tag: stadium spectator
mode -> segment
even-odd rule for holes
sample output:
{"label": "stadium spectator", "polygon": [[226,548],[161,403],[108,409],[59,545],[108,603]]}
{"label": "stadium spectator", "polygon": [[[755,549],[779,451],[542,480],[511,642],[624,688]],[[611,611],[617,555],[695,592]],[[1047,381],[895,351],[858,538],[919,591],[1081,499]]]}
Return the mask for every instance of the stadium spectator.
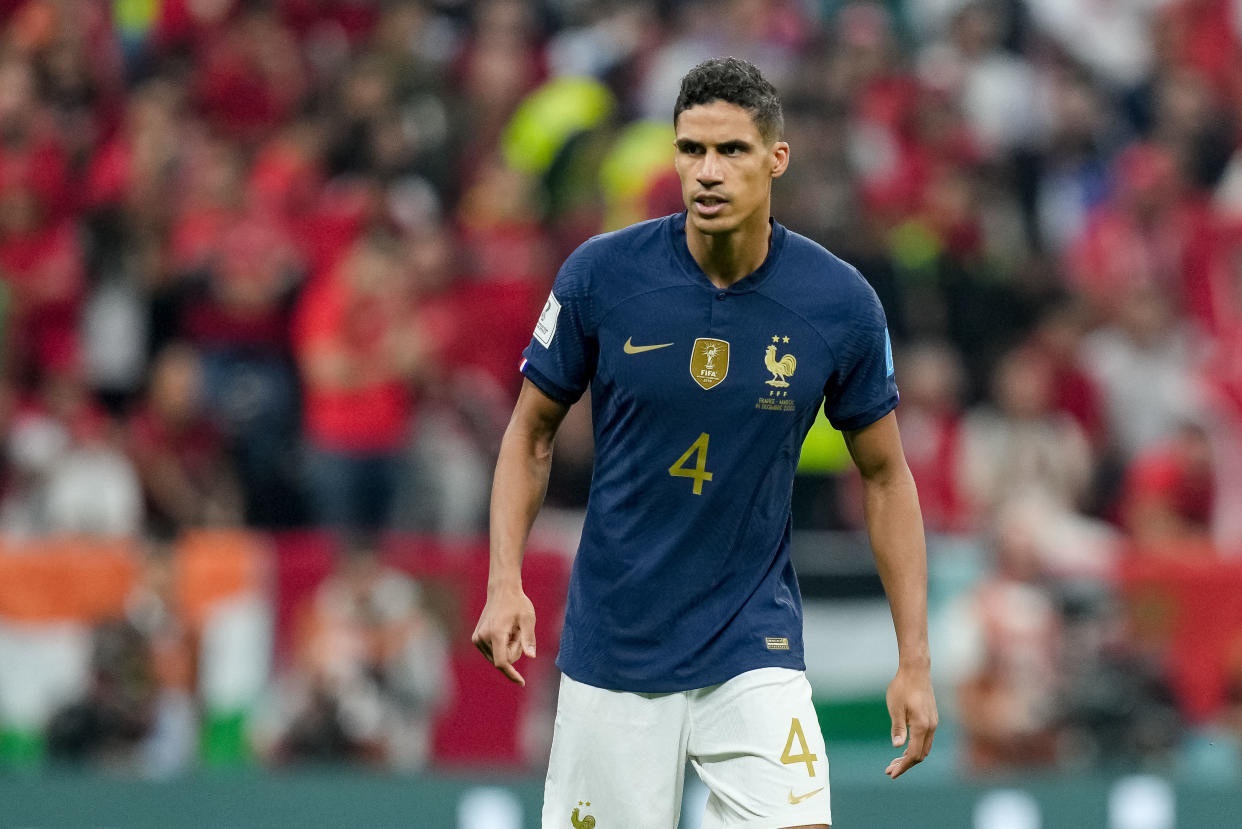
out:
{"label": "stadium spectator", "polygon": [[1168,150],[1176,162],[1183,179],[1198,190],[1209,190],[1217,184],[1233,149],[1237,125],[1204,76],[1190,69],[1169,69],[1156,78],[1151,94],[1151,139]]}
{"label": "stadium spectator", "polygon": [[133,464],[123,451],[114,426],[86,388],[76,355],[66,355],[61,363],[47,367],[36,392],[19,401],[12,416],[6,452],[11,473],[0,510],[4,533],[20,536],[60,533],[83,533],[107,536],[132,536],[142,529],[143,510],[140,483]]}
{"label": "stadium spectator", "polygon": [[65,218],[54,218],[49,206],[29,183],[16,176],[0,181],[0,273],[7,295],[8,314],[6,354],[12,375],[28,384],[41,372],[64,360],[64,355],[79,351],[77,323],[81,309],[86,280],[84,254],[74,223]]}
{"label": "stadium spectator", "polygon": [[182,276],[180,331],[201,350],[206,398],[215,417],[229,435],[234,464],[242,481],[247,523],[263,527],[292,526],[300,515],[296,484],[290,471],[296,467],[298,408],[297,378],[288,337],[292,300],[302,278],[300,255],[276,218],[253,210],[225,219],[210,247],[213,256],[200,268]]}
{"label": "stadium spectator", "polygon": [[1062,512],[1072,513],[1081,507],[1091,480],[1091,449],[1083,430],[1072,417],[1054,408],[1052,363],[1043,354],[1027,346],[1010,351],[994,370],[994,406],[977,407],[967,414],[962,426],[961,485],[977,527],[986,526],[1000,508],[1012,500],[1036,498]]}
{"label": "stadium spectator", "polygon": [[1124,148],[1114,163],[1115,189],[1110,199],[1099,204],[1088,215],[1083,233],[1069,251],[1066,264],[1072,288],[1086,297],[1097,314],[1107,320],[1117,314],[1117,299],[1138,290],[1158,290],[1168,297],[1178,314],[1185,314],[1198,323],[1210,325],[1213,315],[1211,278],[1221,256],[1220,243],[1207,203],[1201,194],[1187,187],[1174,158],[1165,148],[1141,143]]}
{"label": "stadium spectator", "polygon": [[1195,331],[1180,317],[1157,286],[1123,289],[1109,299],[1117,306],[1113,321],[1092,331],[1082,343],[1082,364],[1099,388],[1113,448],[1125,462],[1138,452],[1171,436],[1179,423],[1195,417],[1203,405],[1195,371],[1198,347]]}
{"label": "stadium spectator", "polygon": [[[664,39],[645,56],[642,80],[636,85],[633,106],[643,118],[664,120],[667,116],[668,101],[675,100],[681,77],[692,66],[715,55],[734,55],[767,67],[775,83],[782,83],[790,78],[796,51],[806,34],[802,10],[794,3],[783,0],[765,3],[754,0],[731,0],[711,5],[702,0],[692,0],[671,8],[669,29]],[[877,5],[861,3],[850,5],[855,17],[866,17],[870,11],[883,12]],[[841,17],[846,17],[852,11],[842,10]]]}
{"label": "stadium spectator", "polygon": [[1232,107],[1235,112],[1242,101],[1242,83],[1238,71],[1238,56],[1242,48],[1235,5],[1225,0],[1172,0],[1159,7],[1152,21],[1152,34],[1156,48],[1156,54],[1163,67],[1189,69],[1206,80],[1213,94],[1219,101]]}
{"label": "stadium spectator", "polygon": [[276,762],[335,762],[354,760],[406,771],[421,769],[428,761],[430,717],[449,694],[448,645],[442,622],[426,606],[420,585],[405,574],[383,564],[373,550],[354,547],[343,556],[335,573],[320,586],[300,622],[296,655],[283,703],[284,730],[273,749]]}
{"label": "stadium spectator", "polygon": [[1025,188],[1030,194],[1038,249],[1059,258],[1081,235],[1090,211],[1108,196],[1109,184],[1108,154],[1112,143],[1119,140],[1119,117],[1113,101],[1101,90],[1093,77],[1075,65],[1061,62],[1046,70],[1046,93],[1048,97],[1046,133],[1037,150],[1037,166]]}
{"label": "stadium spectator", "polygon": [[75,194],[71,186],[71,161],[52,112],[40,95],[39,82],[31,62],[12,49],[0,56],[0,126],[0,133],[4,139],[0,146],[0,177],[6,189],[14,188],[29,191],[28,200],[39,207],[34,224],[57,226],[70,217],[75,207]]}
{"label": "stadium spectator", "polygon": [[397,256],[411,284],[412,321],[427,344],[427,365],[416,428],[410,434],[394,511],[394,527],[409,531],[435,532],[463,538],[479,531],[484,525],[488,495],[487,472],[506,419],[513,381],[505,370],[506,347],[529,333],[513,319],[537,313],[534,289],[522,280],[495,282],[460,275],[463,256],[449,228],[428,216],[424,225],[407,229]]}
{"label": "stadium spectator", "polygon": [[43,524],[39,532],[109,536],[138,537],[142,531],[144,512],[141,483],[134,463],[124,452],[114,423],[98,412],[73,424],[70,445],[50,469],[45,483]]}
{"label": "stadium spectator", "polygon": [[239,13],[206,42],[195,58],[192,94],[200,111],[214,131],[249,144],[261,140],[292,117],[301,103],[307,80],[295,39],[273,10],[265,4],[240,4]]}
{"label": "stadium spectator", "polygon": [[387,526],[406,448],[416,416],[419,383],[428,370],[428,344],[415,318],[408,273],[398,265],[393,239],[375,233],[357,241],[329,277],[310,287],[301,299],[296,322],[295,344],[304,387],[304,431],[307,455],[307,474],[315,521],[340,530],[377,530]]}
{"label": "stadium spectator", "polygon": [[1118,513],[1130,538],[1140,549],[1157,553],[1162,549],[1181,551],[1206,547],[1211,532],[1214,507],[1214,472],[1211,446],[1206,431],[1196,423],[1184,423],[1166,442],[1151,446],[1134,458],[1126,472]]}
{"label": "stadium spectator", "polygon": [[898,419],[904,438],[908,463],[917,485],[926,529],[934,533],[962,533],[972,528],[972,516],[961,487],[962,439],[962,413],[960,404],[964,380],[961,363],[953,349],[942,344],[925,343],[912,346],[897,361],[907,379],[902,386],[902,403],[898,410]]}
{"label": "stadium spectator", "polygon": [[144,293],[157,291],[170,275],[164,265],[163,241],[176,215],[170,215],[169,205],[181,206],[181,174],[188,159],[186,140],[192,132],[192,120],[187,119],[184,91],[178,83],[164,78],[155,78],[134,89],[126,100],[124,115],[117,129],[102,138],[83,168],[83,213],[91,240],[91,267],[110,275],[122,274]]}
{"label": "stadium spectator", "polygon": [[919,58],[924,76],[935,78],[939,85],[950,84],[961,103],[966,121],[985,158],[992,159],[1004,158],[1038,138],[1040,110],[1032,105],[1036,91],[1034,70],[1023,54],[1004,49],[1004,39],[1009,30],[1005,7],[1001,2],[965,2],[951,18],[946,41],[932,44]]}
{"label": "stadium spectator", "polygon": [[460,182],[474,179],[476,160],[486,160],[498,143],[501,132],[521,97],[535,87],[544,75],[543,55],[537,44],[537,23],[533,6],[520,0],[481,0],[471,5],[471,26],[453,62],[452,76],[461,92],[462,110],[454,120],[459,130],[455,133],[466,137],[455,156],[455,173]]}
{"label": "stadium spectator", "polygon": [[190,345],[173,343],[165,348],[155,359],[146,396],[131,417],[129,425],[129,446],[143,483],[151,530],[159,537],[170,537],[188,529],[206,526],[232,526],[241,522],[242,496],[223,436],[207,412],[201,356]]}
{"label": "stadium spectator", "polygon": [[373,59],[362,59],[349,69],[337,93],[339,117],[334,121],[325,154],[328,175],[355,174],[380,174],[388,172],[380,143],[385,121],[393,113],[395,103],[394,80],[383,65]]}
{"label": "stadium spectator", "polygon": [[1131,3],[1100,3],[1085,7],[1071,0],[1026,0],[1035,29],[1048,38],[1077,63],[1087,68],[1107,86],[1122,91],[1132,90],[1143,82],[1152,65],[1153,55],[1151,36],[1153,23],[1152,12],[1161,4],[1161,0],[1143,0]]}
{"label": "stadium spectator", "polygon": [[1082,364],[1083,340],[1088,330],[1089,323],[1084,309],[1076,305],[1064,305],[1049,309],[1041,318],[1032,334],[1030,345],[1049,361],[1053,376],[1051,382],[1054,409],[1068,414],[1074,418],[1096,450],[1102,448],[1107,432],[1101,395],[1095,381]]}
{"label": "stadium spectator", "polygon": [[48,752],[58,762],[89,765],[154,778],[163,778],[192,769],[198,746],[199,714],[193,694],[195,675],[194,653],[184,620],[178,618],[173,567],[165,553],[154,544],[142,560],[140,573],[127,599],[125,616],[96,625],[90,633],[92,644],[86,680],[80,694],[53,713],[47,729]]}
{"label": "stadium spectator", "polygon": [[1058,706],[1063,690],[1061,683],[1061,620],[1055,599],[1047,584],[1040,554],[1029,534],[1029,525],[1014,513],[998,520],[995,541],[995,571],[952,610],[955,635],[954,649],[966,654],[957,688],[962,725],[966,735],[965,763],[973,770],[991,772],[1052,765],[1058,758],[1060,730]]}
{"label": "stadium spectator", "polygon": [[47,728],[48,751],[53,758],[66,763],[89,764],[105,769],[137,770],[137,759],[140,745],[151,729],[155,689],[150,650],[142,633],[125,621],[101,626],[94,631],[88,690],[83,697],[58,710],[52,717]]}

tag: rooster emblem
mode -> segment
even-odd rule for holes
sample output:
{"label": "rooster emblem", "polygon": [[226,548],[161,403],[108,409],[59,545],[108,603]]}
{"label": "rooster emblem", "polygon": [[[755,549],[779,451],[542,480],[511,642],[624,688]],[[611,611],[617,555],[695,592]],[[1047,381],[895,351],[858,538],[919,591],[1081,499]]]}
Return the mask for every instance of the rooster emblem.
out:
{"label": "rooster emblem", "polygon": [[[596,821],[593,815],[587,815],[579,819],[580,810],[576,807],[571,814],[571,823],[574,829],[595,829]],[[579,802],[579,807],[585,804]],[[585,805],[590,806],[589,801]]]}
{"label": "rooster emblem", "polygon": [[789,383],[785,378],[793,374],[796,368],[796,358],[791,354],[787,354],[777,359],[777,349],[773,344],[766,347],[765,360],[765,366],[772,375],[772,379],[765,381],[768,385],[780,388],[788,387]]}

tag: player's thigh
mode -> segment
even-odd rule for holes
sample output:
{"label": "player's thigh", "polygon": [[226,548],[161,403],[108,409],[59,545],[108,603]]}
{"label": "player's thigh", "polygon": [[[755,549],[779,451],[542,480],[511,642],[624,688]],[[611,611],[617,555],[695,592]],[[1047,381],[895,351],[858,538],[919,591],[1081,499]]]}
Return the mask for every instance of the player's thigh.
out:
{"label": "player's thigh", "polygon": [[811,688],[802,672],[779,668],[764,668],[739,675],[726,683],[691,695],[689,757],[710,793],[702,828],[771,829],[830,824],[829,768],[825,745],[811,698]]}
{"label": "player's thigh", "polygon": [[571,827],[632,827],[646,829],[676,829],[681,802],[685,755],[687,694],[639,694],[602,690],[562,675],[541,821],[544,829],[567,829]]}

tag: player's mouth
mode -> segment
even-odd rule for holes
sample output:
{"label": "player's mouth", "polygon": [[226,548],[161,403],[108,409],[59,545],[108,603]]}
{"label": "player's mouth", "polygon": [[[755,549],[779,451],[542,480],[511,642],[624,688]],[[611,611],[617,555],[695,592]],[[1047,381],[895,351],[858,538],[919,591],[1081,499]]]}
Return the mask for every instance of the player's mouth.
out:
{"label": "player's mouth", "polygon": [[710,194],[702,194],[695,197],[694,202],[696,214],[705,217],[711,217],[716,215],[724,209],[728,202],[726,199],[718,195]]}

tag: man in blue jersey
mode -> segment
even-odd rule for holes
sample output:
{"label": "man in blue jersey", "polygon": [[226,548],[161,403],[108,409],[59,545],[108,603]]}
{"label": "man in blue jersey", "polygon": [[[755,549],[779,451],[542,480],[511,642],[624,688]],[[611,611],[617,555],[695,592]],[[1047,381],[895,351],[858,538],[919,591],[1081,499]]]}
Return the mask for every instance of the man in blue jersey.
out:
{"label": "man in blue jersey", "polygon": [[854,268],[770,219],[771,181],[785,172],[789,157],[777,91],[747,62],[731,59],[706,61],[686,75],[674,110],[675,158],[687,211],[590,239],[565,261],[523,356],[524,384],[500,449],[491,506],[491,564],[487,601],[472,640],[500,671],[519,684],[518,659],[535,656],[534,612],[520,581],[523,549],[546,488],[554,435],[568,408],[591,385],[596,457],[586,519],[571,579],[558,663],[562,676],[543,815],[543,827],[597,826],[601,829],[672,829],[677,825],[685,762],[690,761],[710,791],[704,827],[828,827],[830,820],[827,758],[804,670],[800,595],[790,561],[791,492],[801,444],[820,406],[845,438],[864,483],[868,532],[894,617],[900,662],[887,694],[894,745],[906,748],[885,770],[894,779],[928,755],[936,725],[926,621],[926,556],[917,494],[903,454],[893,411],[898,399],[884,314],[874,292]]}

